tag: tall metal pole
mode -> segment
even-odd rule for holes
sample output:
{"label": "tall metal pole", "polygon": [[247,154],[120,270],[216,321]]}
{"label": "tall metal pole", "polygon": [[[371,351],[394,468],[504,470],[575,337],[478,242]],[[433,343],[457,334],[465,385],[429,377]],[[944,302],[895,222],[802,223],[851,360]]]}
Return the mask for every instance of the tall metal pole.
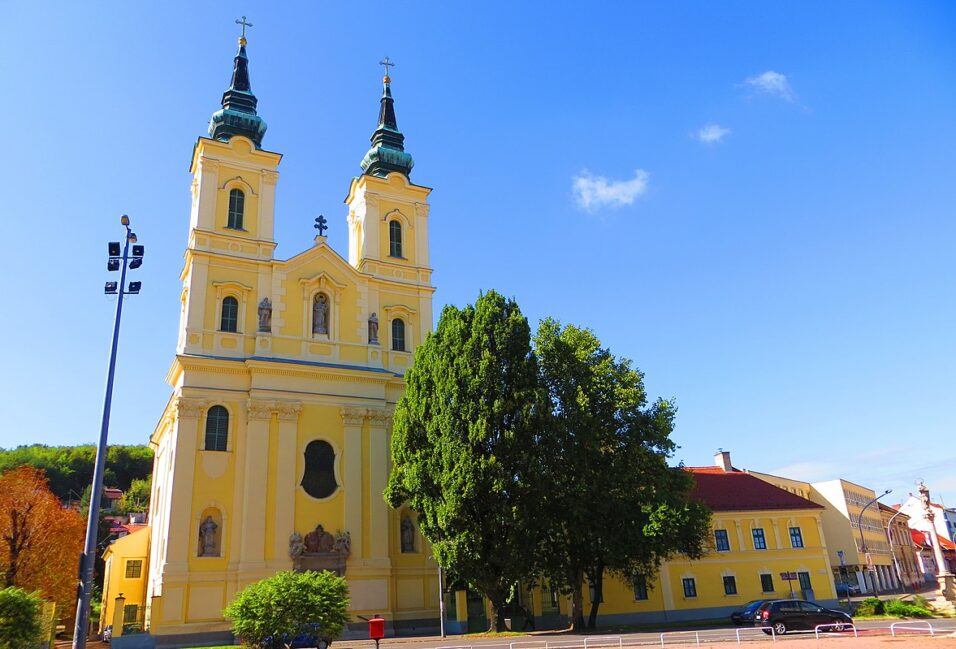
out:
{"label": "tall metal pole", "polygon": [[439,608],[440,616],[440,633],[442,638],[446,638],[445,627],[444,593],[443,580],[443,571],[441,566],[439,563],[438,570]]}
{"label": "tall metal pole", "polygon": [[128,257],[131,234],[128,219],[124,219],[126,231],[117,304],[115,315],[100,435],[95,463],[84,552],[81,558],[79,590],[72,649],[85,649],[86,645],[89,616],[89,607],[92,590],[101,495],[103,484],[114,377]]}
{"label": "tall metal pole", "polygon": [[[862,526],[862,519],[864,512],[881,498],[889,494],[892,490],[888,489],[883,493],[877,496],[864,505],[858,517],[858,528],[860,532],[861,542],[861,549],[865,556],[868,552]],[[878,579],[872,575],[873,585],[878,597],[879,593]]]}

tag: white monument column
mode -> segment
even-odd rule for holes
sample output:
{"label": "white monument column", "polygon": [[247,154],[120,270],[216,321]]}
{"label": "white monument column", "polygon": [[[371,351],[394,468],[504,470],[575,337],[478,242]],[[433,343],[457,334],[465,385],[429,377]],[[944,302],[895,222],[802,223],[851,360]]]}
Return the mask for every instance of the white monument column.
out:
{"label": "white monument column", "polygon": [[924,517],[928,523],[928,537],[933,549],[934,557],[938,567],[938,580],[941,596],[951,602],[956,600],[956,585],[954,581],[956,577],[948,570],[937,535],[935,525],[935,514],[932,509],[929,490],[921,480],[917,485],[924,511]]}

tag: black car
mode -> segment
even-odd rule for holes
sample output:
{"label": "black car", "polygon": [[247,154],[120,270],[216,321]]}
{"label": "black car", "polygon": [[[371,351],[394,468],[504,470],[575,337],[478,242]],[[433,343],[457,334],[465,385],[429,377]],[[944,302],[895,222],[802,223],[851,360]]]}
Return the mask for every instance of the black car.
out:
{"label": "black car", "polygon": [[768,600],[753,600],[749,602],[740,610],[734,611],[731,615],[731,620],[735,626],[750,625],[753,621],[755,613],[760,606],[762,604]]}
{"label": "black car", "polygon": [[802,600],[792,599],[788,600],[771,600],[760,605],[754,615],[753,622],[754,626],[763,627],[766,633],[771,633],[771,628],[776,635],[782,635],[791,630],[812,630],[819,625],[835,625],[827,631],[842,631],[852,624],[851,616],[840,610],[827,608],[813,602]]}

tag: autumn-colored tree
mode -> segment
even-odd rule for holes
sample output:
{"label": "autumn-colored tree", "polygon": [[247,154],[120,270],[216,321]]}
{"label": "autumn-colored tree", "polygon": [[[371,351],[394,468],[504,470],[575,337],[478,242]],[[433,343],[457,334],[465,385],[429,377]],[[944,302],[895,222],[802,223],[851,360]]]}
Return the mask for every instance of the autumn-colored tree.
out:
{"label": "autumn-colored tree", "polygon": [[16,586],[28,591],[39,591],[44,598],[69,607],[76,596],[77,570],[85,536],[85,522],[78,512],[63,507],[57,498],[50,490],[43,471],[25,466],[5,472],[0,478],[0,586]]}

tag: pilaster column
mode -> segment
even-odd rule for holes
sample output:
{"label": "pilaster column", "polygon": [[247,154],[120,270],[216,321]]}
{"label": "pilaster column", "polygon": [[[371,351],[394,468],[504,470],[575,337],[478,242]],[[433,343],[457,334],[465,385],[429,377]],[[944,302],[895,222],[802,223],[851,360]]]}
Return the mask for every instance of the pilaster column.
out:
{"label": "pilaster column", "polygon": [[783,549],[779,527],[779,522],[775,520],[772,520],[771,523],[773,531],[776,544],[776,549]]}
{"label": "pilaster column", "polygon": [[390,413],[384,410],[369,410],[369,487],[370,541],[369,545],[370,557],[387,559],[389,535],[388,522],[388,507],[383,496],[388,474],[389,441],[388,430],[391,418]]}
{"label": "pilaster column", "polygon": [[208,404],[205,400],[179,397],[176,401],[175,439],[173,445],[173,464],[175,468],[167,488],[169,508],[166,544],[166,566],[163,570],[166,574],[185,572],[190,551],[195,547],[192,531],[192,502],[196,457],[199,448],[197,440],[199,422]]}
{"label": "pilaster column", "polygon": [[274,468],[275,482],[274,555],[276,563],[284,564],[288,562],[289,536],[294,532],[295,488],[297,479],[296,464],[298,418],[303,408],[300,402],[282,402],[276,403],[278,420],[276,465]]}
{"label": "pilaster column", "polygon": [[247,417],[245,443],[244,472],[242,476],[243,489],[242,516],[240,538],[239,571],[260,569],[264,567],[264,552],[265,538],[268,447],[270,423],[276,402],[250,399],[247,402]]}
{"label": "pilaster column", "polygon": [[343,421],[344,437],[344,446],[342,462],[344,485],[344,524],[352,539],[350,561],[363,559],[367,556],[363,540],[363,495],[362,431],[367,409],[344,407],[339,410]]}

